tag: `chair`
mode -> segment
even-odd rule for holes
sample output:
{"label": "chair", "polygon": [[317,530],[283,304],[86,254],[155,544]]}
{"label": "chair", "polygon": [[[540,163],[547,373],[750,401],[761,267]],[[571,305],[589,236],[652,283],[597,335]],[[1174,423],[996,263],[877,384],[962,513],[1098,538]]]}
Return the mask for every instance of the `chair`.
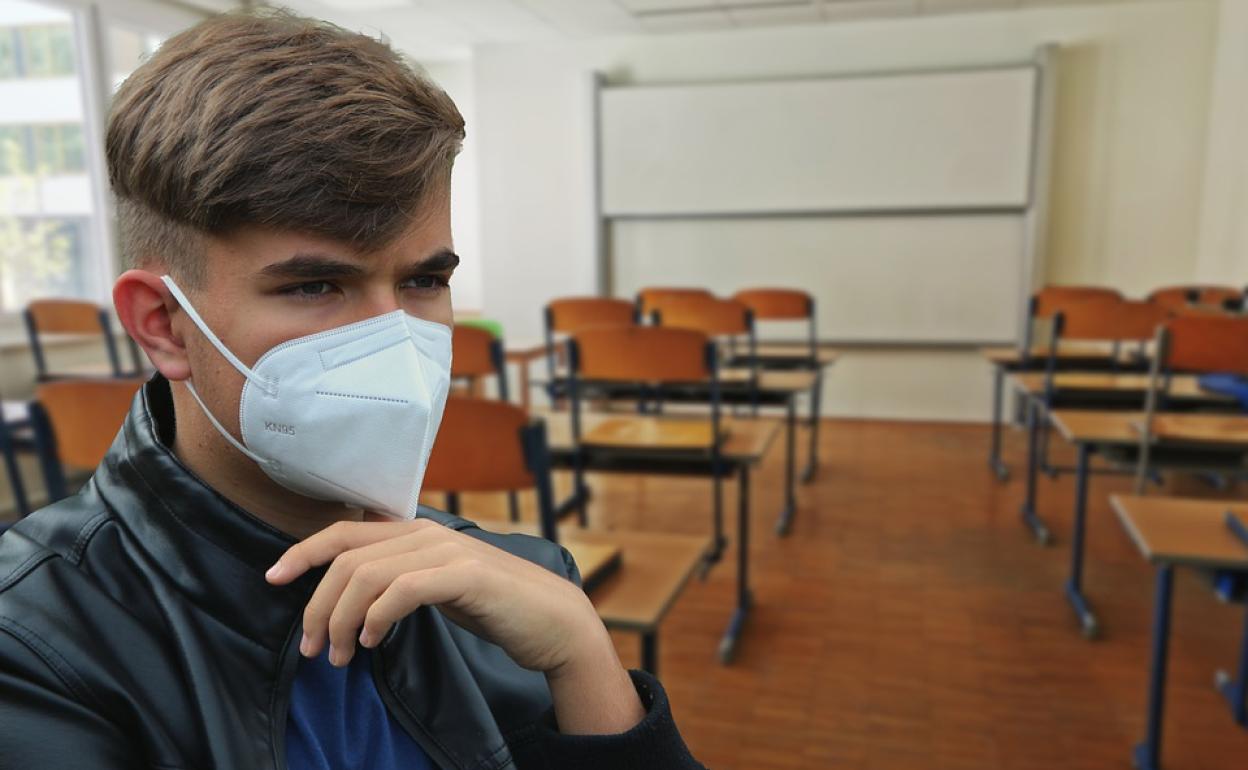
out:
{"label": "chair", "polygon": [[603,297],[571,297],[554,300],[547,305],[544,312],[544,326],[548,375],[548,393],[553,400],[557,398],[559,390],[557,379],[559,349],[556,335],[564,337],[586,329],[602,326],[630,326],[639,323],[638,305],[627,300]]}
{"label": "chair", "polygon": [[[144,365],[137,347],[131,338],[126,337],[132,361],[132,367],[124,367],[118,350],[109,312],[101,306],[86,301],[63,299],[42,299],[29,302],[23,313],[30,347],[34,358],[37,381],[42,382],[70,377],[93,377],[106,376],[121,377],[139,373]],[[53,372],[49,370],[42,340],[44,334],[102,335],[108,359],[108,368],[92,367],[88,370]]]}
{"label": "chair", "polygon": [[646,287],[637,292],[635,303],[636,308],[641,318],[649,318],[654,311],[661,310],[666,303],[694,298],[708,299],[714,297],[713,293],[706,289],[690,287]]}
{"label": "chair", "polygon": [[50,503],[68,496],[65,468],[94,469],[101,461],[111,446],[130,408],[136,392],[145,383],[142,378],[62,380],[40,384],[29,408],[30,421],[34,431],[35,443]]}
{"label": "chair", "polygon": [[[453,350],[451,376],[453,381],[467,378],[469,382],[469,392],[474,396],[481,396],[481,384],[484,377],[495,376],[497,385],[498,401],[509,402],[509,390],[503,341],[486,329],[474,325],[456,324],[453,330],[452,346]],[[513,493],[508,493],[508,502],[511,521],[519,520],[519,508],[517,496]]]}
{"label": "chair", "polygon": [[[1083,395],[1074,404],[1063,398],[1055,382],[1059,372],[1060,349],[1063,342],[1103,342],[1112,344],[1110,371],[1117,370],[1120,360],[1120,348],[1123,343],[1137,343],[1142,347],[1155,337],[1158,327],[1171,316],[1167,307],[1144,301],[1128,301],[1107,293],[1093,292],[1078,298],[1052,304],[1052,332],[1045,364],[1045,377],[1041,406],[1044,413],[1063,406],[1079,408],[1101,405],[1089,402]],[[1039,460],[1041,468],[1054,477],[1058,470],[1048,463],[1049,425],[1046,418],[1039,440]]]}
{"label": "chair", "polygon": [[468,380],[473,395],[478,395],[483,378],[495,376],[499,400],[508,401],[509,392],[503,341],[486,329],[473,325],[457,324],[453,327],[451,380]]}
{"label": "chair", "polygon": [[1239,303],[1244,299],[1245,290],[1228,286],[1199,285],[1163,287],[1149,294],[1148,301],[1175,310],[1189,306],[1223,307],[1226,302]]}
{"label": "chair", "polygon": [[1036,321],[1049,319],[1066,307],[1089,300],[1124,300],[1120,291],[1111,288],[1091,286],[1059,285],[1051,285],[1043,288],[1030,299],[1028,311],[1028,321],[1024,327],[1024,338],[1021,345],[1021,349],[1025,358],[1029,358],[1033,348]]}
{"label": "chair", "polygon": [[545,512],[555,510],[544,424],[531,418],[520,408],[509,403],[457,395],[448,397],[437,439],[422,482],[422,491],[446,493],[448,512],[459,516],[459,493],[507,493],[512,496],[520,491],[533,490],[537,496],[543,538],[556,539],[554,516],[548,522]]}
{"label": "chair", "polygon": [[1121,361],[1120,350],[1123,343],[1137,343],[1142,347],[1154,338],[1158,327],[1171,316],[1171,311],[1164,306],[1145,301],[1129,301],[1107,295],[1090,295],[1085,298],[1063,302],[1053,308],[1052,331],[1046,363],[1046,375],[1050,381],[1057,369],[1061,343],[1066,342],[1103,342],[1112,344],[1111,369],[1116,369]]}
{"label": "chair", "polygon": [[[1136,474],[1136,494],[1144,494],[1153,454],[1158,413],[1166,408],[1166,401],[1172,375],[1176,373],[1197,374],[1225,373],[1248,376],[1248,317],[1196,315],[1178,315],[1157,330],[1154,360],[1152,364],[1141,429]],[[1239,455],[1232,458],[1215,455],[1209,465],[1225,471],[1225,460],[1233,459],[1238,470]]]}
{"label": "chair", "polygon": [[581,524],[585,526],[588,492],[584,480],[585,437],[581,429],[583,404],[587,396],[599,390],[618,397],[622,385],[634,388],[640,411],[646,411],[647,402],[652,400],[655,412],[661,411],[666,390],[690,384],[709,385],[709,426],[711,439],[707,447],[714,492],[715,559],[723,546],[722,497],[723,465],[721,453],[721,402],[716,348],[701,331],[664,327],[629,327],[602,327],[584,330],[572,336],[568,344],[572,439],[577,448],[573,462],[574,496]]}
{"label": "chair", "polygon": [[735,357],[737,342],[743,337],[747,348],[746,358],[749,368],[746,385],[750,393],[752,409],[756,414],[759,406],[759,393],[758,389],[760,363],[757,351],[757,342],[753,312],[741,302],[714,298],[689,297],[668,302],[652,314],[656,325],[673,328],[699,331],[712,339],[728,341],[730,357]]}
{"label": "chair", "polygon": [[814,297],[806,292],[792,289],[762,288],[753,288],[739,291],[731,298],[750,308],[755,322],[764,321],[807,321],[809,346],[812,365],[817,366],[816,361],[818,345],[817,330],[816,305]]}
{"label": "chair", "polygon": [[[538,527],[542,537],[567,547],[583,571],[584,584],[606,626],[641,632],[643,669],[657,674],[657,640],[660,622],[702,559],[706,549],[706,538],[649,533],[569,531],[561,537],[551,478],[551,465],[544,422],[529,418],[523,410],[511,404],[459,396],[449,397],[439,433],[423,482],[424,490],[444,493],[458,505],[458,494],[468,492],[516,493],[532,490],[537,499]],[[525,526],[514,523],[490,528],[523,533]]]}

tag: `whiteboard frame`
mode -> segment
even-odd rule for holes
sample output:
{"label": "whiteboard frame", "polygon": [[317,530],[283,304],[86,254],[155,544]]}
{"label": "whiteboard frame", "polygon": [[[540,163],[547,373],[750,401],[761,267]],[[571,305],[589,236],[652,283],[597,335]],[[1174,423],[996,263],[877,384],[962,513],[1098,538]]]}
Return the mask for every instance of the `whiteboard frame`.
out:
{"label": "whiteboard frame", "polygon": [[[600,296],[612,296],[614,287],[610,232],[613,221],[692,219],[757,219],[898,217],[1000,214],[1022,214],[1024,218],[1024,243],[1022,256],[1022,295],[1018,300],[1021,316],[1017,334],[1013,338],[955,339],[944,341],[833,339],[827,343],[856,346],[893,347],[911,346],[961,348],[1021,343],[1028,316],[1029,298],[1044,281],[1047,246],[1047,226],[1054,124],[1057,44],[1047,44],[1037,48],[1032,60],[952,67],[885,70],[785,77],[742,78],[729,80],[633,82],[611,84],[603,72],[590,72],[590,108],[592,116],[593,222],[591,226],[596,253],[596,282]],[[842,80],[925,75],[976,73],[990,71],[1014,71],[1022,69],[1035,69],[1032,144],[1029,161],[1028,196],[1025,205],[852,209],[848,208],[804,209],[799,211],[671,212],[608,214],[604,208],[602,97],[606,89],[640,87],[652,88]]]}

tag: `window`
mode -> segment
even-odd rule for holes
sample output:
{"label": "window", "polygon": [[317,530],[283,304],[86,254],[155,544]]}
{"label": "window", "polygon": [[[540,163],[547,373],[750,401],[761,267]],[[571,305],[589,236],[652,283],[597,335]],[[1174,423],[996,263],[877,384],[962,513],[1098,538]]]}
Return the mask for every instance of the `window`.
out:
{"label": "window", "polygon": [[75,17],[59,7],[29,0],[5,0],[0,5],[0,314],[16,313],[31,299],[43,296],[63,296],[102,299],[109,270],[107,250],[101,247],[98,231],[96,192],[89,169],[82,86],[75,49]]}
{"label": "window", "polygon": [[[0,316],[11,320],[31,299],[53,296],[83,298],[105,303],[115,268],[111,220],[114,212],[105,208],[107,180],[102,169],[102,115],[111,92],[163,41],[163,34],[148,28],[147,16],[94,0],[80,0],[70,6],[57,0],[0,0]],[[165,24],[185,23],[194,23],[196,17],[173,11],[163,14]],[[79,43],[89,44],[99,40],[100,50],[78,50]],[[78,6],[85,10],[72,12],[65,8]]]}

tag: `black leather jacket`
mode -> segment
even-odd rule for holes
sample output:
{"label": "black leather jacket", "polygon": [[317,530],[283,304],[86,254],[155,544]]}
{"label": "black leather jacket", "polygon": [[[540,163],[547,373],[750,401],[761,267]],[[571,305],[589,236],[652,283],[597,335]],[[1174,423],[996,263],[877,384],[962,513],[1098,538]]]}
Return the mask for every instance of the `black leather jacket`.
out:
{"label": "black leather jacket", "polygon": [[[230,503],[188,471],[170,451],[174,417],[168,383],[158,376],[141,390],[113,447],[82,493],[37,512],[0,536],[0,768],[99,768],[219,768],[227,770],[286,767],[283,743],[303,608],[324,571],[316,571],[283,588],[268,586],[262,573],[295,541]],[[500,650],[447,621],[435,610],[423,608],[397,625],[373,656],[376,687],[391,714],[442,769],[700,767],[683,746],[658,682],[643,674],[632,674],[649,714],[637,728],[621,736],[560,736],[552,721],[550,695],[542,675],[519,668]],[[424,515],[575,579],[580,578],[565,550],[538,538],[488,534],[467,521],[429,510]]]}

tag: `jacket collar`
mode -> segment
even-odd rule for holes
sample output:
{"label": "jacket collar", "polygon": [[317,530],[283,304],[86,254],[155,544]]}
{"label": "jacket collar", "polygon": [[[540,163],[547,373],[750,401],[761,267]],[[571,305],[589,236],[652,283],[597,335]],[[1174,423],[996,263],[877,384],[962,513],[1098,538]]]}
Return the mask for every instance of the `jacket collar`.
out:
{"label": "jacket collar", "polygon": [[287,646],[301,613],[324,570],[313,570],[288,586],[274,587],[265,582],[264,573],[296,540],[229,501],[188,469],[170,450],[175,429],[173,401],[168,381],[158,374],[140,389],[118,436],[95,476],[95,486],[123,525],[133,533],[151,558],[193,603],[247,637],[276,652]]}

